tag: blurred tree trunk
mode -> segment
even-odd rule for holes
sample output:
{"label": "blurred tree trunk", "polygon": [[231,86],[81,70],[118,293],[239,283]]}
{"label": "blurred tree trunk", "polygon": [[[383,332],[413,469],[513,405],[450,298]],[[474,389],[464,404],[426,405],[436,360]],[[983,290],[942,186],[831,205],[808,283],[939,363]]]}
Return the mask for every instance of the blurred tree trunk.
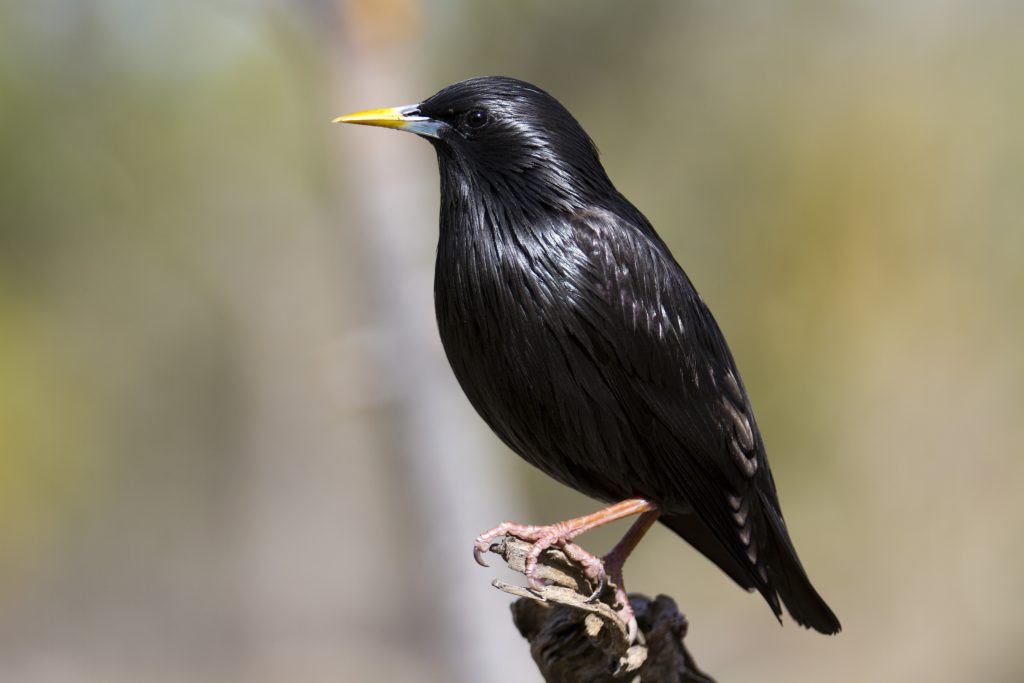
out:
{"label": "blurred tree trunk", "polygon": [[[493,465],[494,441],[486,437],[448,369],[436,334],[431,293],[436,234],[436,171],[429,146],[413,138],[374,130],[332,130],[345,150],[338,153],[346,213],[335,217],[347,251],[341,257],[346,305],[366,307],[348,317],[360,322],[340,343],[349,352],[355,350],[361,366],[342,374],[343,400],[350,410],[340,425],[330,417],[331,397],[272,396],[258,412],[250,434],[257,457],[250,481],[250,550],[262,572],[250,589],[257,598],[250,623],[254,668],[280,673],[271,680],[323,676],[310,661],[311,641],[339,635],[329,627],[331,619],[350,619],[337,646],[352,653],[353,669],[335,672],[352,680],[407,678],[426,681],[478,681],[483,670],[492,681],[526,681],[537,676],[506,612],[470,555],[471,541],[481,529],[517,514]],[[401,104],[425,95],[415,53],[420,19],[412,2],[307,2],[324,42],[332,104],[353,108]],[[338,267],[338,258],[325,258],[307,244],[308,261],[296,260],[274,279],[320,277],[320,287],[332,279],[316,269]],[[429,537],[434,552],[423,563],[408,563],[400,549],[406,540]],[[281,449],[280,433],[292,434],[288,445],[303,444],[305,472],[296,472],[291,455]],[[311,489],[319,498],[296,519],[291,495]],[[328,559],[330,567],[299,567],[299,557],[306,552]],[[325,125],[338,112],[328,112],[308,125]],[[268,344],[265,352],[289,353],[287,345]],[[367,556],[388,560],[385,566],[360,561]],[[312,419],[307,410],[311,402],[319,404]],[[266,386],[290,383],[279,376]],[[263,437],[278,434],[277,445]]]}

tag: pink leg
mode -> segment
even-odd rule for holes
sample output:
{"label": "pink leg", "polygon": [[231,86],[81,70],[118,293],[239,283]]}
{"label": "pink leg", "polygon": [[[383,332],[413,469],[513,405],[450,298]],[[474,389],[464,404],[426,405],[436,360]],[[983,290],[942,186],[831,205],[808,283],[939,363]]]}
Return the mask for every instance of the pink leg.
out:
{"label": "pink leg", "polygon": [[610,552],[604,556],[603,561],[604,569],[616,586],[616,599],[618,615],[628,627],[629,639],[631,643],[636,637],[638,626],[624,585],[623,572],[624,563],[641,539],[656,521],[660,513],[654,509],[642,513],[622,538]]}

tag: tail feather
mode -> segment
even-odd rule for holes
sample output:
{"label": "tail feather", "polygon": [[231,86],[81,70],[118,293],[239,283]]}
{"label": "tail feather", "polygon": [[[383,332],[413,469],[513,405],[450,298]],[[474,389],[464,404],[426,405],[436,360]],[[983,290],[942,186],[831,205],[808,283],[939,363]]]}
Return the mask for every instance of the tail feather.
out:
{"label": "tail feather", "polygon": [[764,501],[763,509],[771,527],[771,539],[768,545],[770,557],[767,567],[770,586],[775,589],[792,618],[801,625],[829,635],[838,633],[842,628],[839,620],[812,585],[798,557],[791,541],[783,519],[773,506]]}
{"label": "tail feather", "polygon": [[762,580],[747,563],[738,561],[695,514],[662,515],[660,521],[680,536],[720,568],[743,588],[760,592],[781,622],[782,611],[780,599],[793,619],[801,625],[829,635],[839,632],[841,628],[839,621],[811,584],[796,554],[782,518],[771,500],[762,500],[764,524],[760,525],[765,538],[763,548],[767,581]]}

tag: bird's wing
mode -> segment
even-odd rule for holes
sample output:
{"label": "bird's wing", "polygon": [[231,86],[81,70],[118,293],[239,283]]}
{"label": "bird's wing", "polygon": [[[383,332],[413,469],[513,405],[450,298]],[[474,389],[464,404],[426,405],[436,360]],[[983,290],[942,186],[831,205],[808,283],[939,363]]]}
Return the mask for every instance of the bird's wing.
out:
{"label": "bird's wing", "polygon": [[573,215],[569,223],[576,252],[563,284],[575,315],[569,331],[601,366],[602,376],[621,403],[624,412],[653,446],[650,452],[630,455],[641,461],[641,469],[658,477],[653,484],[666,496],[687,503],[727,553],[748,572],[748,584],[771,593],[769,601],[778,613],[778,603],[768,585],[765,545],[772,541],[769,515],[781,516],[762,441],[740,375],[720,329],[690,281],[650,226],[603,210],[590,210]]}

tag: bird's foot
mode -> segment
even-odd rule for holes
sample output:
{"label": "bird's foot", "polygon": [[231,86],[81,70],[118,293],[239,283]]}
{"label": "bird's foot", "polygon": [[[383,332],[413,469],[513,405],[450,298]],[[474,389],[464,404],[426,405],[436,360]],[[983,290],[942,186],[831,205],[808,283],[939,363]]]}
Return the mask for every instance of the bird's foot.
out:
{"label": "bird's foot", "polygon": [[550,547],[559,547],[570,560],[578,564],[583,570],[586,576],[594,582],[596,589],[590,597],[591,601],[597,599],[605,586],[605,572],[602,560],[571,541],[581,530],[574,525],[564,522],[544,526],[524,525],[511,522],[505,522],[482,534],[475,540],[473,554],[476,561],[482,566],[487,566],[482,555],[489,551],[496,540],[505,536],[511,536],[533,544],[526,558],[524,573],[531,588],[535,590],[543,589],[543,585],[536,575],[538,561],[542,553]]}
{"label": "bird's foot", "polygon": [[[554,546],[560,548],[568,559],[580,566],[596,588],[588,599],[589,603],[597,600],[604,591],[608,576],[612,577],[616,585],[616,603],[613,607],[627,629],[630,643],[636,638],[638,626],[622,581],[622,567],[629,554],[658,517],[659,511],[653,503],[643,498],[635,498],[625,500],[584,516],[546,526],[524,525],[506,522],[480,535],[474,543],[474,557],[479,564],[486,566],[483,555],[499,537],[510,536],[532,544],[524,562],[524,571],[530,588],[537,592],[543,589],[543,585],[536,575],[539,558],[544,551]],[[588,530],[635,514],[641,514],[623,538],[603,559],[599,559],[571,541]]]}

